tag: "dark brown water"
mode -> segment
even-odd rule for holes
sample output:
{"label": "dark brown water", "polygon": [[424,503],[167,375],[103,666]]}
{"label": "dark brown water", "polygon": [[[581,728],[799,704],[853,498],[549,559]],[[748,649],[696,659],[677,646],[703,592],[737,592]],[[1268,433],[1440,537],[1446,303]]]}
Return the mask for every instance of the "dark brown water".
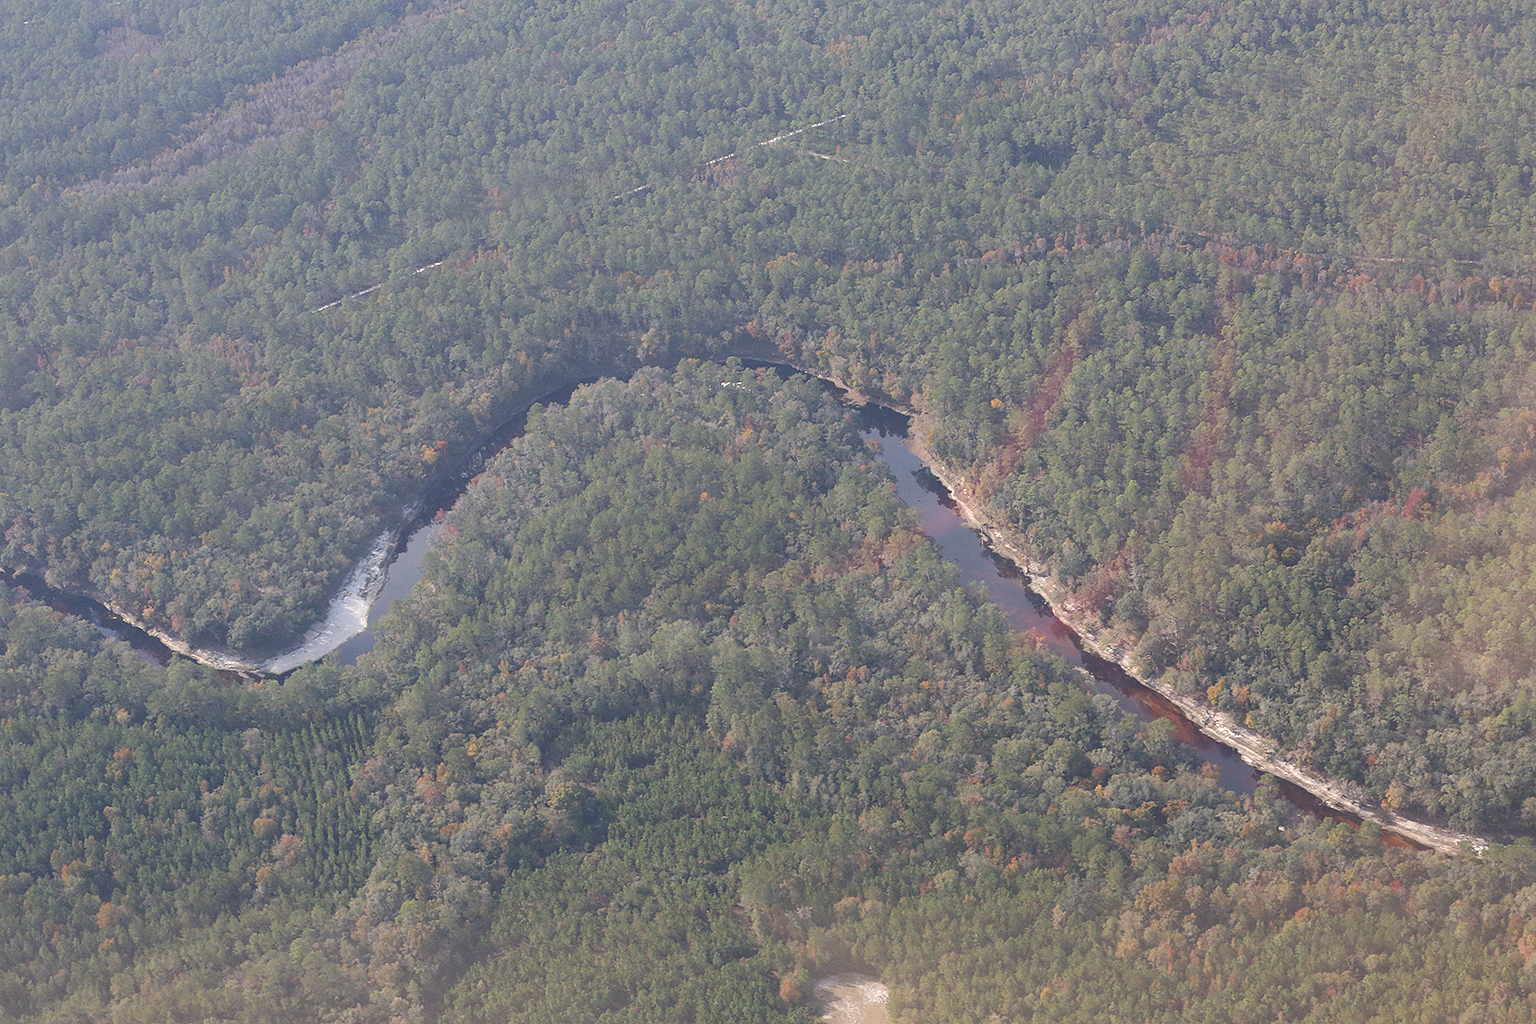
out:
{"label": "dark brown water", "polygon": [[166,645],[153,636],[118,618],[102,605],[88,598],[59,591],[47,585],[43,579],[32,574],[0,572],[0,581],[20,588],[34,599],[57,611],[83,620],[91,624],[102,636],[122,641],[128,644],[146,660],[167,666],[175,655]]}
{"label": "dark brown water", "polygon": [[1223,786],[1238,793],[1251,794],[1263,775],[1240,759],[1236,752],[1202,734],[1173,704],[1134,680],[1117,665],[1083,650],[1077,635],[1054,615],[1044,600],[1028,588],[1022,570],[992,550],[967,525],[944,486],[903,443],[906,432],[888,420],[863,431],[866,439],[879,442],[884,459],[896,479],[899,497],[920,516],[923,531],[934,541],[943,557],[959,567],[964,584],[981,589],[1002,612],[1013,629],[1033,639],[1038,646],[1090,672],[1089,690],[1112,697],[1123,710],[1146,722],[1162,718],[1173,723],[1175,740],[1196,750],[1202,759],[1220,769]]}
{"label": "dark brown water", "polygon": [[[866,441],[877,442],[905,504],[918,513],[923,531],[935,542],[943,558],[958,566],[964,584],[981,589],[1002,612],[1012,628],[1034,640],[1036,645],[1088,671],[1090,691],[1111,697],[1122,710],[1147,723],[1160,718],[1173,724],[1175,741],[1193,749],[1201,760],[1218,768],[1223,787],[1239,794],[1251,795],[1265,775],[1242,760],[1235,750],[1203,734],[1176,705],[1136,680],[1116,664],[1083,649],[1079,636],[1053,613],[1045,600],[1029,588],[1023,571],[989,547],[969,526],[945,487],[905,445],[908,421],[889,410],[870,410],[864,414],[868,426],[862,431]],[[1277,779],[1282,796],[1299,812],[1358,825],[1358,818],[1328,807],[1310,793],[1287,781]],[[1413,846],[1408,841],[1383,832],[1383,845]]]}
{"label": "dark brown water", "polygon": [[[1117,665],[1082,649],[1079,637],[1053,614],[1044,600],[1028,588],[1023,572],[992,550],[966,524],[946,489],[903,443],[909,425],[904,415],[870,405],[859,412],[865,440],[876,443],[896,481],[900,498],[919,515],[924,532],[935,542],[942,556],[957,566],[966,585],[981,589],[1003,613],[1012,628],[1032,638],[1037,645],[1087,670],[1089,690],[1111,697],[1125,711],[1142,721],[1167,720],[1174,726],[1174,740],[1194,750],[1199,758],[1217,767],[1224,787],[1241,794],[1252,794],[1264,774],[1243,762],[1234,750],[1204,735],[1175,705],[1133,679]],[[333,643],[314,657],[336,650],[345,664],[352,664],[374,646],[376,625],[393,601],[406,595],[422,577],[421,563],[437,532],[437,511],[451,507],[474,472],[522,432],[524,416],[498,430],[497,437],[483,446],[459,484],[446,486],[425,503],[414,529],[401,539],[384,570],[386,577],[366,613],[366,628],[342,642]],[[171,655],[157,640],[118,620],[96,603],[53,591],[32,577],[17,577],[13,580],[60,610],[80,615],[106,634],[121,638],[162,663]],[[1326,807],[1307,792],[1282,780],[1279,787],[1287,800],[1301,812],[1358,823],[1357,819]],[[547,397],[547,401],[566,401],[574,386]]]}

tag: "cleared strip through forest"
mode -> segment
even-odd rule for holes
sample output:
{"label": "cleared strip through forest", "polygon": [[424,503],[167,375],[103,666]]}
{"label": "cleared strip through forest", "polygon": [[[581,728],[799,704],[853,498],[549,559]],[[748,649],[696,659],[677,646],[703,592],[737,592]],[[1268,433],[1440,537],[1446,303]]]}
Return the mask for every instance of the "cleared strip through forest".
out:
{"label": "cleared strip through forest", "polygon": [[[755,144],[759,148],[777,143],[846,118],[849,114],[843,113],[829,119],[794,130]],[[380,289],[385,282],[379,282],[369,287],[342,297],[309,311],[313,313],[324,311],[350,299],[362,297]],[[610,198],[615,201],[654,188],[654,183],[647,183],[625,192],[617,194]],[[737,150],[711,160],[702,165],[706,167],[717,165],[738,155]],[[806,154],[825,160],[848,162],[843,158],[837,157],[806,150]],[[440,260],[434,263],[416,269],[413,274],[419,274],[442,265],[444,261]]]}

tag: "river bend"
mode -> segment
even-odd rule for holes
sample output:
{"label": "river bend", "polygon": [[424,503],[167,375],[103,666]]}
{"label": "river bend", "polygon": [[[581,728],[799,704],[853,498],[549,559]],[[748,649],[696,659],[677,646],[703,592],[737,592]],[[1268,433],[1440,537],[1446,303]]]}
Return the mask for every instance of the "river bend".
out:
{"label": "river bend", "polygon": [[[1085,684],[1094,693],[1106,695],[1142,722],[1161,718],[1173,723],[1175,740],[1218,769],[1223,786],[1234,792],[1251,795],[1265,774],[1244,762],[1237,751],[1205,734],[1175,703],[1131,676],[1118,665],[1092,652],[1028,585],[1027,577],[1013,562],[991,549],[973,528],[944,485],[905,443],[909,422],[904,414],[875,405],[858,406],[864,438],[881,455],[895,479],[900,498],[918,514],[923,531],[935,542],[942,556],[957,566],[966,585],[983,589],[1015,630],[1082,669]],[[420,504],[405,533],[382,535],[333,601],[326,619],[311,629],[297,646],[260,666],[264,674],[279,675],[334,652],[349,665],[373,648],[376,627],[393,601],[409,593],[422,576],[421,563],[436,534],[441,512],[453,506],[480,467],[523,432],[526,412],[506,424],[479,448],[457,480],[440,488]],[[160,641],[117,619],[95,602],[51,591],[36,577],[17,576],[10,579],[60,610],[84,616],[102,631],[120,637],[163,663],[172,654]],[[1302,787],[1279,777],[1282,793],[1299,811],[1359,823],[1360,816],[1331,807]],[[542,396],[545,403],[566,402],[578,383]],[[795,368],[755,362],[785,373]]]}

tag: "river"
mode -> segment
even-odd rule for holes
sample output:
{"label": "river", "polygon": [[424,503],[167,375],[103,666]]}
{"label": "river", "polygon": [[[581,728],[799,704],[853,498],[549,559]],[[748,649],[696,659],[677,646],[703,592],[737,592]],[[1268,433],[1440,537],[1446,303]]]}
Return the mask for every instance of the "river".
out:
{"label": "river", "polygon": [[[963,518],[943,485],[904,443],[909,423],[904,415],[875,405],[858,410],[864,440],[880,451],[897,484],[900,498],[919,515],[923,531],[934,541],[943,557],[957,566],[966,585],[984,590],[1014,629],[1031,637],[1037,645],[1084,669],[1084,682],[1093,693],[1106,695],[1142,722],[1161,718],[1173,723],[1175,740],[1218,769],[1223,786],[1234,792],[1251,795],[1264,775],[1243,761],[1234,750],[1206,736],[1171,702],[1137,681],[1115,664],[1084,650],[1080,640],[1026,584],[1024,574],[1011,562],[989,549]],[[441,511],[451,507],[484,463],[522,433],[527,414],[521,414],[505,425],[477,451],[459,478],[443,485],[422,502],[411,527],[403,536],[383,535],[331,605],[330,614],[293,649],[263,665],[266,672],[279,675],[335,651],[345,664],[352,664],[374,647],[375,629],[393,601],[409,593],[422,576],[421,563],[436,534]],[[154,638],[115,618],[97,603],[52,591],[35,577],[17,576],[11,580],[58,609],[85,617],[100,630],[126,641],[163,663],[171,653]],[[1282,794],[1301,812],[1355,822],[1359,818],[1331,809],[1301,787],[1280,779]],[[566,401],[578,385],[573,384],[542,397],[545,403]]]}
{"label": "river", "polygon": [[1053,614],[1043,599],[1029,589],[1019,568],[989,549],[959,516],[946,489],[904,443],[905,423],[895,430],[895,415],[879,417],[880,422],[864,430],[864,438],[878,443],[904,503],[918,513],[924,533],[934,541],[943,557],[958,567],[965,585],[983,590],[1015,631],[1028,635],[1042,648],[1086,670],[1085,681],[1092,692],[1112,697],[1122,709],[1145,722],[1164,717],[1174,723],[1176,741],[1195,748],[1201,758],[1220,769],[1223,786],[1234,791],[1251,794],[1262,776],[1230,749],[1203,735],[1175,709],[1115,665],[1083,651],[1075,633]]}

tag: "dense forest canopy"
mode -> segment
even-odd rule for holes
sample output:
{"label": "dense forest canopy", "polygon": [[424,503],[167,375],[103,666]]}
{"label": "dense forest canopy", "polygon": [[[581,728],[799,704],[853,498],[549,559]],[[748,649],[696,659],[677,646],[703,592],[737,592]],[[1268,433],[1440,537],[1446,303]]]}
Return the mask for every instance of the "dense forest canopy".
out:
{"label": "dense forest canopy", "polygon": [[[260,656],[302,634],[362,553],[514,410],[562,382],[727,353],[778,357],[914,411],[923,443],[1068,591],[1077,615],[1130,648],[1137,670],[1238,717],[1370,802],[1510,839],[1536,823],[1536,623],[1529,571],[1536,545],[1535,237],[1536,13],[1528,3],[965,2],[945,4],[436,3],[123,3],[8,7],[0,52],[0,568],[33,571],[196,646]],[[1444,1020],[1450,1006],[1525,1014],[1525,850],[1499,850],[1481,865],[1381,852],[1335,828],[1281,836],[1273,801],[1243,807],[1182,767],[1161,736],[1121,727],[951,587],[833,409],[807,390],[685,365],[533,418],[528,444],[466,501],[433,579],[365,667],[311,667],[280,683],[226,685],[192,666],[149,667],[11,594],[5,606],[6,912],[5,1014],[203,1019],[555,1016],[687,1019],[654,999],[683,990],[697,1018],[795,1013],[810,971],[841,962],[881,968],[913,1015],[941,1018],[1128,1014]],[[559,997],[515,951],[529,943],[586,972],[616,949],[672,949]],[[728,995],[660,978],[736,978]],[[1403,932],[1403,944],[1367,953],[1359,935]]]}
{"label": "dense forest canopy", "polygon": [[384,642],[357,666],[313,665],[263,687],[222,683],[206,668],[145,665],[82,625],[24,601],[4,614],[4,693],[0,983],[4,1020],[459,1021],[807,1021],[811,978],[851,967],[875,968],[893,985],[896,1014],[937,1020],[1050,1019],[1236,1020],[1441,1020],[1452,1007],[1526,1020],[1532,850],[1498,847],[1481,860],[1380,848],[1377,829],[1295,818],[1270,785],[1240,800],[1172,743],[1166,721],[1144,726],[1082,690],[1066,663],[1034,651],[934,553],[838,405],[815,382],[692,362],[579,391],[569,407],[541,410],[448,518],[422,587],[391,614]]}
{"label": "dense forest canopy", "polygon": [[[1472,318],[1521,304],[1528,201],[1526,23],[1512,14],[1314,9],[1257,13],[966,4],[964,18],[916,5],[826,12],[796,6],[667,8],[469,6],[288,11],[252,39],[249,9],[201,3],[194,13],[132,2],[66,15],[13,13],[0,262],[0,398],[8,565],[27,565],[199,644],[260,651],[298,634],[396,507],[514,404],[575,363],[604,367],[774,342],[898,398],[926,395],[964,458],[1016,469],[996,447],[1009,415],[1065,428],[1051,398],[1075,369],[1061,318],[1089,314],[1072,337],[1085,358],[1110,331],[1139,329],[1142,344],[1194,349],[1165,370],[1126,366],[1156,398],[1186,406],[1238,400],[1210,360],[1238,291],[1299,287],[1305,304],[1366,286]],[[1188,410],[1141,417],[1170,454],[1193,448]],[[1392,468],[1346,464],[1360,493]],[[1501,329],[1428,323],[1432,338]],[[1467,400],[1456,391],[1416,396],[1418,404]],[[384,281],[367,301],[329,303]],[[770,147],[754,144],[827,121]],[[975,382],[956,402],[951,381]]]}

